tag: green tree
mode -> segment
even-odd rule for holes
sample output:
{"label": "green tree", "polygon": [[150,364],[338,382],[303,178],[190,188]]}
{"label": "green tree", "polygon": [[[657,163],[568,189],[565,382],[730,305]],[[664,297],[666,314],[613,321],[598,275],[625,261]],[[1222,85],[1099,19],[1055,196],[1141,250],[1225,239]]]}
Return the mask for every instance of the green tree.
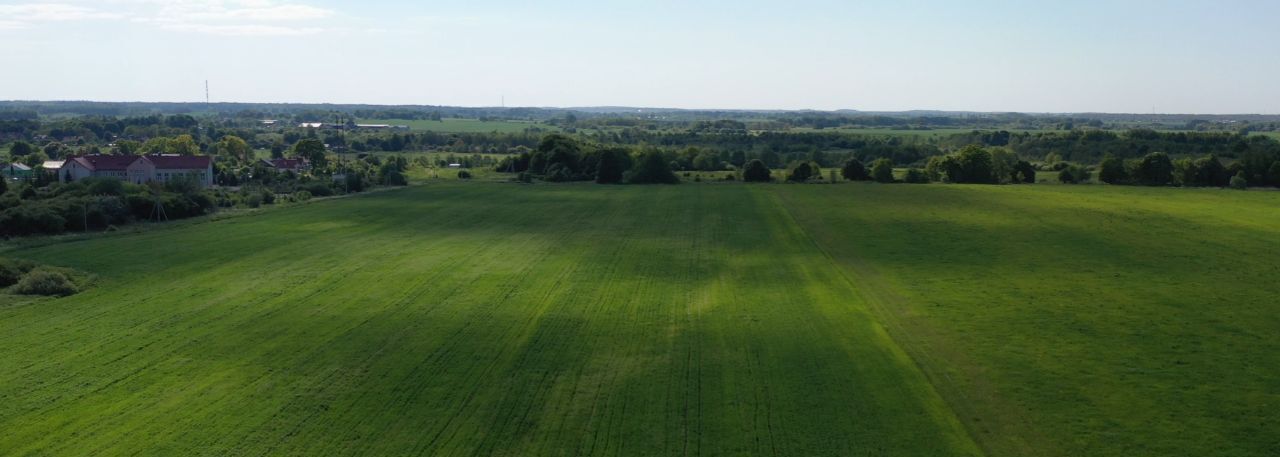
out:
{"label": "green tree", "polygon": [[293,148],[293,155],[308,160],[313,168],[324,168],[327,163],[325,155],[326,151],[325,145],[319,139],[307,138],[298,141]]}
{"label": "green tree", "polygon": [[1195,161],[1196,174],[1195,175],[1195,182],[1199,185],[1203,186],[1224,187],[1229,184],[1232,175],[1228,173],[1227,169],[1215,155],[1212,154],[1208,156]]}
{"label": "green tree", "polygon": [[975,145],[971,145],[962,149],[957,155],[956,159],[959,165],[959,169],[961,176],[959,180],[953,179],[953,181],[963,183],[995,183],[993,171],[993,160],[990,152],[983,148]]}
{"label": "green tree", "polygon": [[926,176],[932,181],[943,182],[957,182],[962,173],[958,162],[953,155],[947,155],[943,156],[934,156],[930,158],[926,165],[925,172]]}
{"label": "green tree", "polygon": [[771,170],[762,160],[754,159],[745,164],[743,171],[743,182],[768,182],[772,180]]}
{"label": "green tree", "polygon": [[284,153],[286,149],[286,146],[283,141],[276,139],[278,140],[273,141],[270,147],[270,151],[272,159],[277,159],[284,158]]}
{"label": "green tree", "polygon": [[35,148],[29,143],[20,140],[14,142],[9,149],[9,153],[12,158],[15,159],[26,156],[35,152]]}
{"label": "green tree", "polygon": [[142,147],[142,143],[130,140],[117,140],[112,149],[111,153],[115,155],[136,155]]}
{"label": "green tree", "polygon": [[170,139],[166,137],[152,137],[143,143],[139,150],[140,153],[145,154],[161,154],[166,153],[166,149]]}
{"label": "green tree", "polygon": [[666,159],[659,150],[651,150],[642,153],[635,167],[628,173],[627,182],[634,184],[675,184],[679,182],[679,179],[671,169]]}
{"label": "green tree", "polygon": [[1185,186],[1198,186],[1197,179],[1198,171],[1196,161],[1188,158],[1183,158],[1173,161],[1174,168],[1173,175],[1173,182],[1178,185]]}
{"label": "green tree", "polygon": [[614,148],[611,148],[600,151],[595,182],[602,184],[612,184],[622,182],[624,174],[626,170],[627,155],[626,151]]}
{"label": "green tree", "polygon": [[787,175],[787,181],[794,182],[805,182],[814,176],[814,170],[808,161],[805,162],[801,162],[792,168]]}
{"label": "green tree", "polygon": [[841,168],[841,176],[845,179],[851,181],[865,181],[870,179],[870,176],[866,167],[862,162],[855,158],[852,158],[845,162]]}
{"label": "green tree", "polygon": [[43,151],[47,157],[56,159],[65,158],[70,152],[70,148],[59,142],[52,142],[44,146]]}
{"label": "green tree", "polygon": [[1276,161],[1270,165],[1267,175],[1269,179],[1269,183],[1273,186],[1280,187],[1280,161]]}
{"label": "green tree", "polygon": [[989,152],[991,159],[991,164],[992,182],[1002,184],[1022,182],[1017,172],[1018,157],[1008,150],[1003,148],[995,148]]}
{"label": "green tree", "polygon": [[1138,164],[1136,176],[1139,183],[1150,186],[1160,186],[1167,185],[1172,181],[1173,165],[1171,160],[1168,155],[1162,152],[1156,152],[1145,155]]}
{"label": "green tree", "polygon": [[874,161],[872,165],[871,175],[876,182],[885,183],[891,183],[895,181],[893,173],[893,161],[887,158],[881,158]]}
{"label": "green tree", "polygon": [[1099,165],[1099,178],[1102,182],[1110,184],[1121,184],[1128,181],[1129,177],[1123,161],[1113,155],[1107,154]]}
{"label": "green tree", "polygon": [[571,172],[576,172],[580,171],[581,146],[571,137],[557,133],[553,133],[544,136],[540,141],[535,151],[535,156],[542,156],[535,159],[536,167],[531,167],[533,172],[539,174],[545,173],[548,168],[555,164],[561,164]]}
{"label": "green tree", "polygon": [[767,150],[761,155],[761,159],[767,167],[775,167],[779,166],[782,160],[778,153],[772,150]]}
{"label": "green tree", "polygon": [[252,159],[253,154],[253,150],[244,140],[239,137],[231,135],[223,136],[216,146],[217,155],[246,162]]}
{"label": "green tree", "polygon": [[699,153],[692,161],[693,168],[702,171],[716,171],[722,169],[721,164],[717,155],[709,151],[705,151]]}
{"label": "green tree", "polygon": [[735,150],[731,155],[730,163],[736,167],[742,167],[747,162],[746,153],[741,150]]}
{"label": "green tree", "polygon": [[166,154],[183,155],[189,156],[192,155],[197,155],[200,151],[199,147],[192,136],[187,134],[183,134],[173,138],[167,142],[164,150]]}
{"label": "green tree", "polygon": [[1016,163],[1014,174],[1014,182],[1019,183],[1034,184],[1036,181],[1036,169],[1029,161],[1021,160]]}

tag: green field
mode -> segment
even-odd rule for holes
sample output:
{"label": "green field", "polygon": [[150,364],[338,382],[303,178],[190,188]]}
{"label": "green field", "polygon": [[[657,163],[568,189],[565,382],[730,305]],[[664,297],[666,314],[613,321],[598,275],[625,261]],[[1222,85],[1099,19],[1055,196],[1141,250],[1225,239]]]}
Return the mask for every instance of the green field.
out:
{"label": "green field", "polygon": [[824,129],[804,128],[792,128],[787,131],[801,133],[839,133],[878,136],[921,137],[928,137],[932,136],[943,137],[959,134],[966,134],[976,131],[985,131],[1008,130],[1013,133],[1037,133],[1062,132],[1053,130],[1035,130],[1001,129],[953,128],[939,128],[924,130],[914,130],[879,128],[828,128]]}
{"label": "green field", "polygon": [[96,288],[68,298],[32,300],[0,296],[0,455],[160,454],[165,455],[720,455],[1265,456],[1280,453],[1280,315],[1274,286],[1280,279],[1280,193],[1086,186],[816,185],[682,185],[669,187],[444,183],[314,203],[204,223],[13,249],[2,253],[96,273]]}
{"label": "green field", "polygon": [[445,118],[440,121],[426,120],[384,119],[360,119],[357,123],[377,124],[408,125],[412,131],[429,131],[445,133],[489,133],[493,132],[506,133],[519,133],[531,128],[537,128],[544,132],[560,131],[557,127],[531,121],[514,121],[510,120],[498,121],[483,121],[476,119],[452,118]]}

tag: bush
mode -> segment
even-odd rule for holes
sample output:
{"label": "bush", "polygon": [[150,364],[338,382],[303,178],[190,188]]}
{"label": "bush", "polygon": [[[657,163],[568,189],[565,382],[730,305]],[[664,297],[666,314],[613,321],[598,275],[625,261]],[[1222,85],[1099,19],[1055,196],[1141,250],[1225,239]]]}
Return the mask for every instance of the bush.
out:
{"label": "bush", "polygon": [[307,201],[312,198],[312,194],[306,190],[303,190],[292,193],[292,198],[294,201],[301,202]]}
{"label": "bush", "polygon": [[66,227],[66,220],[53,208],[46,204],[24,204],[19,206],[0,211],[0,234],[16,236],[39,234],[55,234],[63,232]]}
{"label": "bush", "polygon": [[31,262],[22,260],[0,259],[0,288],[7,287],[17,283],[24,274],[32,270],[36,266]]}
{"label": "bush", "polygon": [[469,171],[465,170],[461,170],[457,173],[457,177],[464,180],[471,179],[472,175]]}
{"label": "bush", "polygon": [[574,176],[572,171],[569,167],[562,163],[554,163],[546,168],[546,173],[545,180],[551,182],[566,182],[574,180]]}
{"label": "bush", "polygon": [[25,295],[66,296],[78,293],[78,287],[64,272],[43,267],[37,267],[23,276],[12,289],[14,293]]}
{"label": "bush", "polygon": [[1244,190],[1248,188],[1248,184],[1247,180],[1244,176],[1244,172],[1240,172],[1231,178],[1230,177],[1229,186],[1232,189],[1240,190]]}
{"label": "bush", "polygon": [[361,192],[365,190],[365,182],[364,178],[359,172],[352,171],[345,174],[345,184],[347,192]]}
{"label": "bush", "polygon": [[911,168],[906,173],[903,181],[907,183],[918,184],[928,183],[930,181],[924,171],[918,168]]}
{"label": "bush", "polygon": [[382,184],[392,186],[407,186],[408,184],[407,180],[401,172],[393,170],[388,170],[382,176],[383,180]]}
{"label": "bush", "polygon": [[319,182],[311,183],[305,186],[302,190],[314,197],[324,197],[333,195],[333,190],[328,184]]}

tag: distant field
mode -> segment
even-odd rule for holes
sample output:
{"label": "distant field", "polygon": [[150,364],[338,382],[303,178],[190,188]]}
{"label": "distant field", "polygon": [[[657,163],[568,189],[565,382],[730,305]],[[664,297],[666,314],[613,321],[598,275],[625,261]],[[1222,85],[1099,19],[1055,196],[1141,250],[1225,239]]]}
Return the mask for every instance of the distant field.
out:
{"label": "distant field", "polygon": [[[868,128],[836,128],[824,129],[802,128],[795,128],[788,130],[792,132],[808,132],[812,133],[831,132],[866,135],[899,136],[919,137],[936,136],[948,136],[958,134],[970,133],[976,130],[981,131],[995,131],[1003,129],[976,129],[972,128],[962,129],[905,130]],[[1012,129],[1008,131],[1015,133],[1020,133],[1061,132],[1050,130],[1020,130]]]}
{"label": "distant field", "polygon": [[251,216],[0,252],[97,273],[97,287],[67,299],[0,299],[0,455],[499,455],[1274,456],[1280,447],[1280,309],[1273,285],[1280,281],[1280,192],[1099,186],[813,185],[684,184],[676,186],[521,185],[440,180],[416,187],[273,210]]}
{"label": "distant field", "polygon": [[407,125],[413,130],[420,131],[430,131],[448,133],[487,133],[491,132],[510,133],[524,132],[527,128],[537,128],[547,132],[560,131],[557,127],[529,121],[482,121],[475,119],[446,118],[441,121],[393,119],[360,119],[358,123]]}

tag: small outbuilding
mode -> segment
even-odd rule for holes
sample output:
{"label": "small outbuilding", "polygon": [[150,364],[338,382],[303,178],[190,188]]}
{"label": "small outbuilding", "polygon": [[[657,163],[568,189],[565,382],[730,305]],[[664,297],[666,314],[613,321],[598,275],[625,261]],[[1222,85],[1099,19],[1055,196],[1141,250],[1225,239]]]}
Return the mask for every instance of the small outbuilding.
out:
{"label": "small outbuilding", "polygon": [[22,163],[11,163],[1,169],[0,170],[0,174],[11,179],[29,179],[32,175],[32,168]]}

